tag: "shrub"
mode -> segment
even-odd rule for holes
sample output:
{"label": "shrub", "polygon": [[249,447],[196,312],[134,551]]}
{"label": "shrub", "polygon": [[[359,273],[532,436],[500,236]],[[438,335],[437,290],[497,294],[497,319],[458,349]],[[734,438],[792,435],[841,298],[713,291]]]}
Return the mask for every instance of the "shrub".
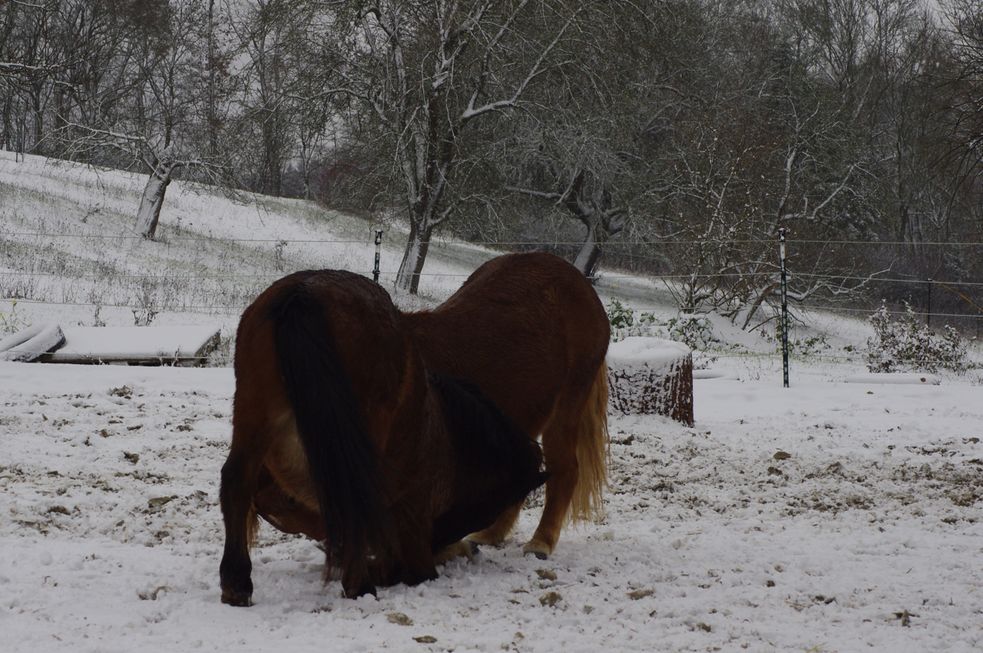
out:
{"label": "shrub", "polygon": [[696,315],[681,315],[668,320],[666,325],[670,339],[687,345],[692,351],[703,351],[718,340],[714,337],[712,325],[707,317]]}
{"label": "shrub", "polygon": [[606,307],[607,314],[612,330],[624,329],[633,326],[634,322],[634,310],[623,304],[618,299],[612,299]]}
{"label": "shrub", "polygon": [[651,312],[636,312],[615,298],[606,305],[606,310],[612,331],[612,341],[619,341],[630,336],[648,336],[666,338],[686,344],[693,351],[703,351],[718,340],[713,335],[712,324],[706,316],[694,315],[682,315],[674,317],[663,323]]}
{"label": "shrub", "polygon": [[967,370],[966,345],[955,329],[946,324],[938,335],[918,321],[910,305],[905,302],[905,313],[896,319],[892,318],[884,304],[869,320],[874,330],[874,336],[868,339],[865,360],[870,372],[918,371],[935,372],[944,369],[960,372]]}
{"label": "shrub", "polygon": [[8,312],[0,311],[0,335],[7,335],[12,334],[30,325],[27,321],[25,321],[17,311],[17,300],[12,301]]}

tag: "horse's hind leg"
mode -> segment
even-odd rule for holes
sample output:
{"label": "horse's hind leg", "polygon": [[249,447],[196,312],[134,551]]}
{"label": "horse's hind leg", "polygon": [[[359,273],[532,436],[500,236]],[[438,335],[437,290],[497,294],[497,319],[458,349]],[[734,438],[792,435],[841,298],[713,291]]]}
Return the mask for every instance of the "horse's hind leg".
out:
{"label": "horse's hind leg", "polygon": [[532,553],[541,559],[547,558],[552,552],[558,540],[560,532],[566,520],[579,476],[575,442],[577,424],[570,424],[565,420],[554,419],[547,427],[543,435],[543,451],[546,469],[550,476],[546,482],[545,503],[539,524],[533,536],[523,549],[526,554]]}
{"label": "horse's hind leg", "polygon": [[434,555],[431,549],[431,538],[428,533],[421,531],[419,523],[415,519],[402,520],[398,526],[399,532],[397,536],[399,541],[399,575],[395,580],[410,585],[414,585],[437,578]]}
{"label": "horse's hind leg", "polygon": [[523,549],[543,559],[552,552],[568,517],[578,520],[594,519],[602,514],[602,495],[607,476],[607,449],[608,445],[607,414],[608,395],[606,366],[602,363],[594,373],[593,382],[582,392],[569,392],[558,403],[553,415],[543,434],[543,451],[546,469],[550,475],[546,484],[545,506],[539,525],[533,537]]}
{"label": "horse's hind leg", "polygon": [[468,536],[467,540],[478,545],[487,545],[498,546],[506,539],[514,527],[522,507],[522,502],[506,509],[496,520],[492,525],[483,530]]}
{"label": "horse's hind leg", "polygon": [[221,602],[236,606],[250,606],[253,589],[249,549],[251,537],[256,527],[256,517],[253,501],[261,465],[261,457],[252,452],[238,450],[234,441],[232,450],[221,471],[220,501],[225,525],[225,546],[220,568],[220,578],[222,593]]}

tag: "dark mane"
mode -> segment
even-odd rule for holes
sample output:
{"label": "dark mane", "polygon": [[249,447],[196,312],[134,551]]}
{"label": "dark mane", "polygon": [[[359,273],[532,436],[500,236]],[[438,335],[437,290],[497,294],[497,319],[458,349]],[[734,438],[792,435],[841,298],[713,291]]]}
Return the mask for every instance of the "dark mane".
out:
{"label": "dark mane", "polygon": [[[442,404],[444,417],[452,440],[459,453],[470,461],[491,467],[509,464],[519,450],[528,450],[532,438],[524,432],[472,383],[443,374],[430,372],[428,376],[430,384],[437,392]],[[539,446],[533,442],[535,449],[539,452]]]}
{"label": "dark mane", "polygon": [[540,470],[542,463],[542,452],[538,443],[523,432],[506,416],[473,384],[444,375],[431,373],[428,378],[441,401],[444,418],[461,467],[459,471],[461,485],[469,486],[471,492],[462,492],[463,499],[435,519],[433,528],[432,549],[436,551],[490,525],[503,510],[522,501],[530,492],[545,483],[548,475]]}

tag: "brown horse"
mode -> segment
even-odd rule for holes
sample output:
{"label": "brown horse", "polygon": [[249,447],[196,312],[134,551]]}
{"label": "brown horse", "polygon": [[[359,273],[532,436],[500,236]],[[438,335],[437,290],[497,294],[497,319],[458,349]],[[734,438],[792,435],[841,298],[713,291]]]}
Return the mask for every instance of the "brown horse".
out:
{"label": "brown horse", "polygon": [[[433,311],[404,314],[403,322],[411,332],[428,369],[471,381],[525,433],[542,438],[546,467],[549,473],[544,510],[537,531],[523,549],[543,559],[552,553],[566,519],[590,519],[601,512],[601,493],[606,482],[607,424],[607,374],[604,362],[610,335],[608,318],[592,286],[576,268],[559,258],[542,252],[504,255],[481,265],[448,300]],[[316,513],[306,512],[284,498],[275,484],[266,483],[257,504],[260,514],[282,529],[323,539]],[[522,507],[518,502],[504,511],[494,524],[468,538],[477,543],[499,544],[508,536]]]}
{"label": "brown horse", "polygon": [[522,500],[545,480],[540,449],[473,386],[427,370],[412,337],[386,292],[365,278],[343,271],[307,271],[284,277],[261,294],[243,313],[237,335],[235,359],[236,386],[231,450],[222,470],[220,497],[227,535],[220,570],[223,603],[251,605],[252,585],[249,549],[258,511],[302,523],[305,531],[328,540],[328,564],[340,568],[345,595],[355,596],[374,591],[376,585],[419,582],[436,576],[434,554],[469,533],[490,526],[502,511]]}
{"label": "brown horse", "polygon": [[[560,258],[543,252],[502,255],[481,265],[450,298],[433,311],[408,314],[405,318],[429,369],[471,381],[523,431],[535,437],[541,434],[547,473],[545,504],[539,525],[524,551],[544,558],[553,552],[567,517],[582,521],[600,515],[601,496],[606,480],[608,386],[605,359],[611,331],[606,312],[591,284],[576,268]],[[493,526],[470,537],[476,543],[500,544],[510,532],[522,505],[516,504],[502,514]]]}

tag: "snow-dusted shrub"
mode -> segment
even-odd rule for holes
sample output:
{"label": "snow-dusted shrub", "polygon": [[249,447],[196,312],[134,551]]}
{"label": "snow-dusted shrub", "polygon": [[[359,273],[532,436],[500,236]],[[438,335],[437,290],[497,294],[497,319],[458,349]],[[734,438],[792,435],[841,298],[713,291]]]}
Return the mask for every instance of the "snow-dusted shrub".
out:
{"label": "snow-dusted shrub", "polygon": [[17,313],[17,303],[15,299],[11,304],[9,311],[0,310],[0,333],[5,334],[12,334],[30,325]]}
{"label": "snow-dusted shrub", "polygon": [[626,338],[636,336],[665,338],[685,344],[692,350],[700,352],[705,351],[714,343],[718,342],[709,319],[704,315],[681,314],[662,323],[652,312],[636,312],[630,307],[613,298],[605,307],[611,327],[611,340],[618,343]]}
{"label": "snow-dusted shrub", "polygon": [[894,320],[884,304],[869,319],[874,331],[874,336],[868,339],[865,360],[870,372],[918,371],[935,372],[944,369],[961,372],[967,369],[966,345],[957,331],[949,325],[944,326],[941,333],[936,333],[918,321],[909,304],[905,303],[905,313]]}
{"label": "snow-dusted shrub", "polygon": [[[790,331],[788,342],[788,347],[790,352],[801,357],[806,357],[815,356],[823,353],[829,351],[831,347],[825,334],[818,334],[801,338],[794,338]],[[777,352],[782,352],[782,322],[780,319],[775,321],[775,333],[774,338],[775,348]],[[762,336],[770,337],[762,331]]]}
{"label": "snow-dusted shrub", "polygon": [[713,343],[718,341],[713,332],[713,327],[709,319],[705,316],[688,314],[668,319],[666,325],[670,339],[687,345],[691,350],[704,351]]}
{"label": "snow-dusted shrub", "polygon": [[630,336],[647,336],[656,335],[658,323],[653,313],[644,312],[636,313],[633,309],[616,299],[612,299],[606,306],[607,315],[611,326],[611,341],[618,342]]}
{"label": "snow-dusted shrub", "polygon": [[623,304],[617,299],[612,299],[606,307],[606,311],[612,330],[624,329],[634,325],[634,311],[630,307]]}

